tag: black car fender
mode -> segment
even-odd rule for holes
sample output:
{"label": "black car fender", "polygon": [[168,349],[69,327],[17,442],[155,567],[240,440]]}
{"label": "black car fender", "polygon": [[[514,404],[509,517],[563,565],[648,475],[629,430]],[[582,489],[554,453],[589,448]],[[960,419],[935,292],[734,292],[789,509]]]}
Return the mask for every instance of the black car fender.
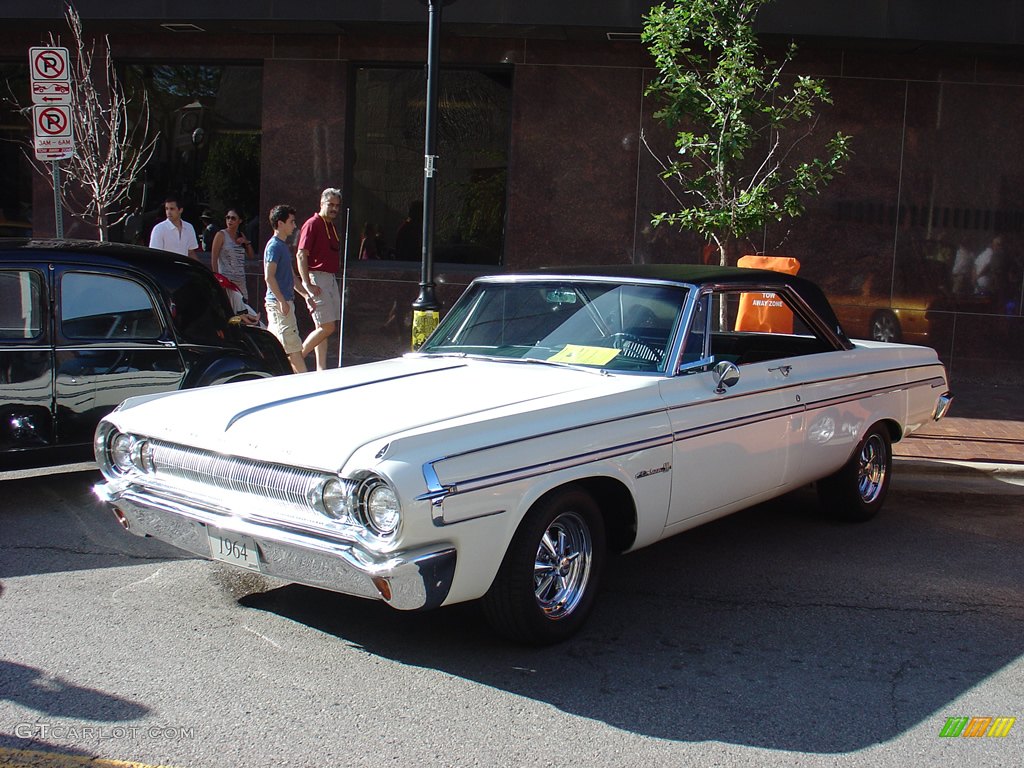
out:
{"label": "black car fender", "polygon": [[231,352],[211,349],[205,354],[197,355],[187,369],[181,388],[185,389],[244,380],[270,377],[276,374],[266,369],[266,365],[259,359],[240,352]]}
{"label": "black car fender", "polygon": [[291,373],[292,371],[288,358],[279,340],[268,330],[256,326],[243,325],[239,327],[241,341],[249,348],[253,355],[263,360],[265,368],[273,375],[281,375]]}

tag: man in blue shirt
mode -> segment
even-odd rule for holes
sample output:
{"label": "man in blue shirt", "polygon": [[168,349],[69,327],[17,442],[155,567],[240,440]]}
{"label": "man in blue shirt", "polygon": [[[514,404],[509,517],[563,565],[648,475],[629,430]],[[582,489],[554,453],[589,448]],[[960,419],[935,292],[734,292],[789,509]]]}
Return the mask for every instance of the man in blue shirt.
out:
{"label": "man in blue shirt", "polygon": [[274,233],[266,245],[264,256],[264,272],[268,287],[265,302],[268,318],[268,328],[280,341],[295,373],[307,371],[302,352],[302,341],[295,321],[294,298],[296,292],[308,298],[302,289],[296,287],[292,265],[292,252],[286,241],[296,229],[295,208],[285,205],[278,205],[271,210],[269,217]]}

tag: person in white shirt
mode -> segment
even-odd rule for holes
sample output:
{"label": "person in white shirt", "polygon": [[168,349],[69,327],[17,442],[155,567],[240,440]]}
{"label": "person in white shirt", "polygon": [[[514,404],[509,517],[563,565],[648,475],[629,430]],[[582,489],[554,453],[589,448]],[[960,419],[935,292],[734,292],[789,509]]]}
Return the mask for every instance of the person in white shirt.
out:
{"label": "person in white shirt", "polygon": [[1003,240],[1001,236],[995,236],[988,247],[977,255],[974,266],[975,293],[981,295],[987,295],[995,293],[998,287],[996,277],[1002,270]]}
{"label": "person in white shirt", "polygon": [[169,251],[198,260],[197,252],[199,247],[194,228],[189,222],[182,220],[183,208],[179,206],[179,200],[171,195],[165,199],[164,206],[166,219],[155,226],[150,236],[149,247]]}

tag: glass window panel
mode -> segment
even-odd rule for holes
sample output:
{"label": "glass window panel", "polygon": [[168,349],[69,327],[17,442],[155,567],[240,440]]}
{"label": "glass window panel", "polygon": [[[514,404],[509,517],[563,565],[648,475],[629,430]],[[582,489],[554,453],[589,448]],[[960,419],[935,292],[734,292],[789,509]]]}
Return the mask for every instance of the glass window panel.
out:
{"label": "glass window panel", "polygon": [[146,289],[134,281],[114,276],[89,273],[66,273],[61,280],[61,326],[63,335],[68,338],[150,339],[159,338],[162,329],[158,314]]}
{"label": "glass window panel", "polygon": [[126,225],[123,240],[147,244],[150,229],[163,218],[163,199],[170,191],[180,196],[185,209],[184,217],[195,227],[197,237],[202,238],[205,225],[200,215],[207,209],[216,215],[210,219],[224,225],[221,215],[228,207],[240,209],[245,219],[245,231],[254,242],[258,240],[262,93],[262,66],[225,64],[149,64],[127,65],[124,74],[126,90],[137,108],[143,90],[149,98],[152,128],[160,133],[156,151],[135,193],[145,213]]}
{"label": "glass window panel", "polygon": [[44,305],[42,299],[42,279],[39,273],[27,270],[2,270],[0,274],[0,339],[34,339],[42,334],[44,321],[43,316]]}
{"label": "glass window panel", "polygon": [[[0,237],[27,237],[32,235],[32,169],[25,155],[25,150],[30,149],[32,140],[30,121],[18,113],[11,102],[0,98]],[[21,104],[31,104],[29,93],[27,64],[0,63],[0,81],[6,83],[5,96],[12,96]]]}
{"label": "glass window panel", "polygon": [[[510,122],[511,70],[474,71],[445,69],[440,76],[438,105],[434,261],[496,265],[502,262]],[[360,246],[357,252],[363,260],[417,261],[421,260],[425,110],[425,81],[422,68],[381,68],[361,67],[356,70],[352,207],[352,220]]]}

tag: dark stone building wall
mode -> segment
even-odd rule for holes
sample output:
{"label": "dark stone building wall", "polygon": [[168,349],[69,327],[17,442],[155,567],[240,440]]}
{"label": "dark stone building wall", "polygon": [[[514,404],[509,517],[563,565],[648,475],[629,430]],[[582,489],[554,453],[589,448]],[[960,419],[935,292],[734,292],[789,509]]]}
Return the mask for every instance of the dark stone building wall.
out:
{"label": "dark stone building wall", "polygon": [[[764,231],[749,248],[799,258],[803,273],[827,286],[852,336],[865,334],[874,313],[895,310],[906,338],[935,345],[956,376],[1024,380],[1024,319],[1021,314],[1024,252],[1024,159],[1020,150],[1024,118],[1024,59],[1005,49],[878,47],[808,38],[793,71],[825,77],[835,102],[825,109],[816,134],[826,136],[837,130],[853,135],[853,157],[844,174],[812,201],[802,219]],[[651,119],[655,107],[643,94],[653,70],[639,43],[508,36],[464,36],[449,30],[443,36],[442,63],[513,67],[513,106],[503,270],[549,265],[703,260],[705,245],[694,236],[650,227],[651,214],[674,206],[657,176],[658,165],[641,136],[658,152],[670,152],[671,136]],[[114,53],[124,61],[247,61],[264,66],[261,208],[288,201],[306,216],[316,209],[320,188],[343,185],[346,176],[350,67],[359,62],[424,62],[426,34],[391,34],[371,27],[318,35],[114,34]],[[349,262],[344,348],[345,363],[389,356],[409,348],[409,305],[418,293],[419,265]],[[997,236],[1003,237],[1003,273],[989,295],[953,294],[953,262],[959,248],[977,255]],[[479,269],[438,264],[438,296],[446,308]],[[43,235],[52,224],[52,195],[41,180],[35,187],[36,232]],[[7,51],[25,49],[39,40],[27,34],[6,44]]]}

